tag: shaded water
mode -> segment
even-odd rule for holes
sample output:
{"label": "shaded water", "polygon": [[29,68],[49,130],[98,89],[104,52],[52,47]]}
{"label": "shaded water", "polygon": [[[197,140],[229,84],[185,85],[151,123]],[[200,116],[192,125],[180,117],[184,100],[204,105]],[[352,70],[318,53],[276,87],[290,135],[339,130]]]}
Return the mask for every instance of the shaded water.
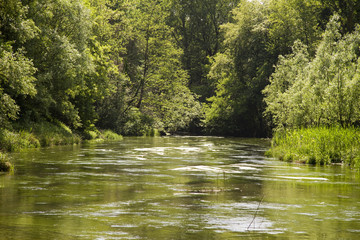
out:
{"label": "shaded water", "polygon": [[205,137],[166,137],[162,138],[126,138],[121,142],[65,147],[58,147],[13,154],[16,171],[14,175],[0,175],[0,239],[238,239],[244,237],[251,239],[357,239],[360,235],[360,180],[358,172],[340,166],[318,167],[283,163],[263,156],[269,144],[266,140]]}

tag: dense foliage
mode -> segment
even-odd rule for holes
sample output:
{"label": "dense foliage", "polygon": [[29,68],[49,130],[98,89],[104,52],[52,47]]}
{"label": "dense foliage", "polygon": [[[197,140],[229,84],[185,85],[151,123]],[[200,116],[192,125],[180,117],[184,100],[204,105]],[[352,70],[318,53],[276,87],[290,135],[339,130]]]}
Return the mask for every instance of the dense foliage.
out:
{"label": "dense foliage", "polygon": [[154,133],[154,129],[165,132],[200,130],[204,133],[240,136],[269,136],[274,127],[278,129],[326,125],[354,126],[359,124],[359,75],[358,70],[360,5],[356,0],[339,1],[317,0],[207,0],[199,1],[165,0],[4,0],[0,2],[0,123],[2,132],[23,130],[26,125],[28,132],[32,132],[32,125],[50,123],[59,127],[63,125],[89,139],[100,129],[111,129],[119,133],[129,135],[140,135]]}
{"label": "dense foliage", "polygon": [[278,128],[289,127],[334,126],[332,125],[349,126],[353,126],[358,124],[360,119],[360,82],[359,67],[360,29],[358,28],[351,33],[342,36],[340,33],[340,25],[338,21],[339,17],[336,14],[329,23],[321,41],[316,50],[316,54],[314,58],[310,57],[307,51],[307,46],[299,42],[294,45],[293,53],[284,57],[281,57],[274,73],[270,79],[270,83],[264,91],[266,95],[265,101],[267,102],[267,113],[273,117],[273,121]]}
{"label": "dense foliage", "polygon": [[74,1],[64,0],[9,1],[5,0],[0,5],[0,58],[1,81],[0,96],[2,102],[0,110],[0,122],[2,126],[16,120],[25,123],[47,121],[55,123],[59,121],[74,129],[85,133],[95,130],[97,125],[103,128],[110,128],[120,133],[129,134],[141,134],[152,128],[168,131],[173,131],[187,126],[192,119],[200,115],[201,111],[195,95],[187,88],[188,74],[181,66],[182,49],[176,45],[176,41],[172,36],[172,29],[166,22],[170,14],[171,1],[142,1],[78,0]]}

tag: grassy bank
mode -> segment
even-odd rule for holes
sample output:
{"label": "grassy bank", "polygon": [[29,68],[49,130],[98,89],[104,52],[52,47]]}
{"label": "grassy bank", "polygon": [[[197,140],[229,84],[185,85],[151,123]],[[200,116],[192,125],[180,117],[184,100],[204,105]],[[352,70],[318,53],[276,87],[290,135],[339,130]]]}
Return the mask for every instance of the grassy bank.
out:
{"label": "grassy bank", "polygon": [[313,164],[329,164],[340,163],[352,166],[353,167],[360,168],[360,129],[351,127],[348,128],[334,127],[329,128],[325,127],[318,127],[316,128],[308,128],[284,131],[280,131],[275,134],[272,141],[272,146],[268,153],[270,155],[279,159],[292,162],[292,161],[303,162]]}
{"label": "grassy bank", "polygon": [[42,122],[40,123],[34,123],[26,125],[13,126],[13,130],[5,129],[0,129],[0,171],[11,171],[13,168],[12,164],[9,162],[9,158],[7,153],[20,151],[24,149],[33,148],[45,147],[59,145],[67,145],[78,144],[84,140],[98,141],[111,140],[121,140],[122,136],[115,133],[109,130],[101,131],[95,129],[92,131],[87,131],[75,133],[69,128],[61,122],[52,123],[46,122]]}
{"label": "grassy bank", "polygon": [[116,140],[121,140],[123,139],[122,135],[117,134],[110,130],[99,130],[95,129],[90,131],[85,131],[82,135],[84,140],[90,142],[101,142],[107,140],[113,141]]}
{"label": "grassy bank", "polygon": [[15,126],[12,130],[4,129],[0,129],[0,150],[7,152],[14,152],[29,148],[48,147],[46,146],[62,145],[77,144],[81,142],[81,137],[79,134],[75,134],[66,126],[64,124],[58,123],[55,124],[47,122],[43,122],[34,124],[22,125],[21,127]]}

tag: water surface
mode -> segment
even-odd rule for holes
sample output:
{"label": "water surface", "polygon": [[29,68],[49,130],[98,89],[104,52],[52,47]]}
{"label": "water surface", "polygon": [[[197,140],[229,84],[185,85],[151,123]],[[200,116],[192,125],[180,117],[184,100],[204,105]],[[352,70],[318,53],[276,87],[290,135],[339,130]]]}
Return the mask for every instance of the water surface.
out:
{"label": "water surface", "polygon": [[238,239],[242,238],[255,239],[357,239],[360,235],[360,191],[359,175],[356,171],[340,166],[319,167],[284,163],[263,156],[269,145],[268,140],[206,137],[161,137],[157,138],[126,138],[120,142],[116,142],[49,148],[13,154],[16,171],[14,175],[0,174],[0,225],[1,239]]}

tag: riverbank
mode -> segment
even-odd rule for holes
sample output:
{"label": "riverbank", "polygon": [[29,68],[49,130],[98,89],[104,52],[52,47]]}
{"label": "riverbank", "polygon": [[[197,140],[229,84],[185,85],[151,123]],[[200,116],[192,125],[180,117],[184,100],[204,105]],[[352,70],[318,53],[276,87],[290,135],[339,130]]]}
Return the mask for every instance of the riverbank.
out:
{"label": "riverbank", "polygon": [[4,172],[12,171],[13,167],[10,161],[7,153],[20,151],[24,149],[33,148],[45,147],[59,145],[68,145],[79,144],[84,141],[98,141],[96,142],[107,140],[121,140],[122,136],[115,133],[109,130],[105,130],[101,131],[96,129],[79,132],[74,132],[64,124],[60,122],[53,123],[45,122],[41,122],[39,123],[34,123],[26,125],[17,126],[15,125],[11,130],[7,129],[0,129],[0,171],[6,171]]}
{"label": "riverbank", "polygon": [[327,164],[343,164],[351,166],[351,167],[360,168],[360,129],[352,127],[347,128],[335,127],[318,127],[316,128],[309,128],[280,131],[276,132],[272,140],[272,145],[270,149],[267,153],[269,155],[288,162],[300,162],[312,164],[326,165]]}

